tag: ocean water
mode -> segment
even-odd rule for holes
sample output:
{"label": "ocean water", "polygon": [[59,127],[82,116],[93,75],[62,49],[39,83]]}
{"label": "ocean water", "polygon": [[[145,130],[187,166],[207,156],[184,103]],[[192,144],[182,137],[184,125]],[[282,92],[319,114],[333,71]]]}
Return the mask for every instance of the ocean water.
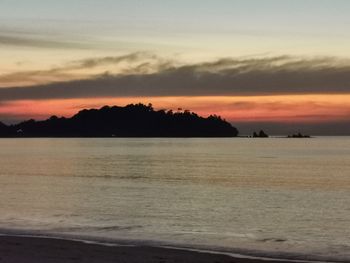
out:
{"label": "ocean water", "polygon": [[350,137],[321,137],[309,139],[290,139],[276,138],[262,139],[240,138],[202,139],[0,139],[0,233],[12,230],[41,234],[68,235],[134,242],[149,242],[153,244],[209,248],[256,255],[335,261],[350,261]]}

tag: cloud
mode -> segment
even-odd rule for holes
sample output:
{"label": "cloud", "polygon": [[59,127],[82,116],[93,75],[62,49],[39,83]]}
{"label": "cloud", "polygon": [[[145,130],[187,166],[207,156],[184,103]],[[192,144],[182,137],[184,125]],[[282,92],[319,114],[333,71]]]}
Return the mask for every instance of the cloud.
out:
{"label": "cloud", "polygon": [[309,59],[286,56],[259,58],[226,58],[211,62],[192,64],[181,64],[175,61],[163,59],[153,55],[144,53],[133,53],[126,56],[97,58],[71,62],[61,68],[56,68],[39,74],[62,74],[73,70],[91,68],[111,64],[126,63],[126,67],[119,73],[107,73],[91,76],[85,79],[24,87],[0,88],[0,100],[48,99],[71,98],[116,97],[145,96],[224,96],[247,95],[316,94],[323,94],[350,93],[350,61],[330,57]]}
{"label": "cloud", "polygon": [[90,58],[76,61],[72,63],[72,67],[81,69],[82,68],[92,68],[103,65],[110,64],[118,64],[122,62],[138,62],[145,59],[159,60],[160,58],[153,54],[145,52],[137,52],[133,53],[121,56],[115,56],[117,57],[110,56],[99,58]]}
{"label": "cloud", "polygon": [[[173,65],[171,60],[161,58],[153,54],[146,52],[136,52],[130,54],[119,56],[110,56],[77,60],[69,62],[61,66],[51,68],[47,70],[33,70],[21,71],[0,75],[0,86],[5,87],[20,83],[21,86],[33,86],[47,83],[69,81],[100,77],[101,73],[97,74],[87,73],[86,70],[92,70],[96,69],[106,73],[108,68],[112,66],[113,74],[147,74],[152,72],[156,72]],[[116,70],[115,66],[119,66],[120,67]]]}
{"label": "cloud", "polygon": [[89,47],[86,43],[70,41],[60,40],[56,39],[51,36],[50,37],[46,36],[35,35],[15,34],[17,35],[7,34],[0,34],[0,46],[4,46],[27,47],[39,48],[60,49],[85,49]]}

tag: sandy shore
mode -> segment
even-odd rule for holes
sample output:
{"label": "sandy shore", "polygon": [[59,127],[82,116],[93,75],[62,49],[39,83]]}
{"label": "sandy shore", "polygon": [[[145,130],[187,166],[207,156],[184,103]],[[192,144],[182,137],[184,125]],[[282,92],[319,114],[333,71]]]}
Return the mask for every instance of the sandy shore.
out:
{"label": "sandy shore", "polygon": [[112,262],[135,263],[180,263],[184,262],[193,263],[250,263],[272,262],[272,261],[249,259],[239,259],[224,255],[195,252],[183,250],[142,246],[107,246],[95,244],[90,244],[81,242],[47,238],[24,237],[0,236],[0,263],[66,263],[73,262],[96,263],[108,263]]}

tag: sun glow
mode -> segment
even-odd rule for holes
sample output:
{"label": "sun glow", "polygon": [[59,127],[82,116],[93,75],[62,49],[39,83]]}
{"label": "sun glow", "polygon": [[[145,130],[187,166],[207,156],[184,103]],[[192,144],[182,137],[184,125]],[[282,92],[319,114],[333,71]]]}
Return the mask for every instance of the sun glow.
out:
{"label": "sun glow", "polygon": [[82,109],[89,108],[97,108],[107,105],[116,105],[123,106],[127,104],[140,102],[145,104],[152,103],[156,109],[176,110],[179,108],[192,111],[204,116],[215,114],[219,115],[231,122],[250,122],[261,121],[284,122],[321,122],[346,120],[350,114],[350,95],[346,94],[332,95],[321,94],[317,95],[295,95],[273,96],[214,96],[192,97],[138,97],[116,98],[73,99],[55,100],[40,100],[32,101],[28,100],[5,102],[0,106],[0,115],[12,115],[19,119],[26,119],[31,118],[40,119],[44,119],[53,115],[69,117]]}

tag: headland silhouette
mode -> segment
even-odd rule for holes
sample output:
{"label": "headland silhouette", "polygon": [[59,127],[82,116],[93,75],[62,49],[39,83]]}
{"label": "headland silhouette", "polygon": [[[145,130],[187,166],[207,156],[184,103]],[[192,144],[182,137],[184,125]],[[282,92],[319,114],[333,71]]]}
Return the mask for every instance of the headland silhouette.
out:
{"label": "headland silhouette", "polygon": [[71,118],[53,116],[46,120],[41,121],[29,120],[13,125],[6,125],[0,122],[0,137],[236,137],[239,133],[237,129],[219,116],[213,115],[205,118],[187,110],[174,112],[171,110],[154,110],[151,104],[148,105],[140,104],[130,104],[124,107],[112,106],[105,106],[99,109],[83,109]]}

